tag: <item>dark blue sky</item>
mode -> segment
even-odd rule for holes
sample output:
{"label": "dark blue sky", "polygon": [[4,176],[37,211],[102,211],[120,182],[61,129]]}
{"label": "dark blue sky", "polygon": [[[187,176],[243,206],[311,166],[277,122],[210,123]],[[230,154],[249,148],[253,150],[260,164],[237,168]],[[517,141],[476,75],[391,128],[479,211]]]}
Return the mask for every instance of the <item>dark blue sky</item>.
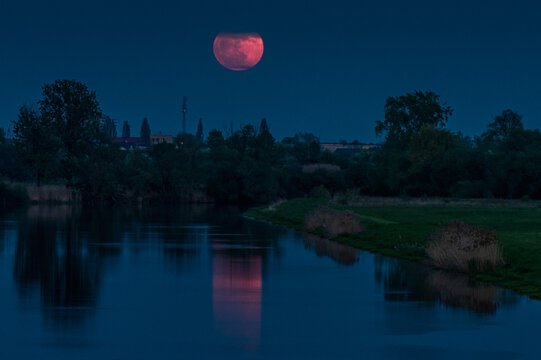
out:
{"label": "dark blue sky", "polygon": [[[57,79],[78,79],[96,91],[104,112],[120,122],[129,120],[133,133],[138,134],[142,118],[148,116],[153,133],[177,133],[181,130],[180,109],[183,94],[188,97],[188,131],[195,132],[197,118],[202,117],[206,133],[211,128],[225,129],[232,120],[235,126],[250,123],[257,124],[265,116],[274,135],[279,138],[301,131],[314,133],[324,141],[352,140],[375,141],[374,122],[382,118],[385,98],[418,89],[435,91],[456,110],[448,127],[472,135],[482,132],[495,115],[505,108],[511,108],[523,114],[526,127],[539,127],[541,119],[541,6],[534,1],[293,1],[143,1],[0,1],[0,126],[7,127],[16,116],[19,106],[39,100],[42,85]],[[260,32],[265,44],[265,52],[261,61],[254,69],[235,73],[220,66],[213,56],[212,43],[216,33],[225,32]]]}

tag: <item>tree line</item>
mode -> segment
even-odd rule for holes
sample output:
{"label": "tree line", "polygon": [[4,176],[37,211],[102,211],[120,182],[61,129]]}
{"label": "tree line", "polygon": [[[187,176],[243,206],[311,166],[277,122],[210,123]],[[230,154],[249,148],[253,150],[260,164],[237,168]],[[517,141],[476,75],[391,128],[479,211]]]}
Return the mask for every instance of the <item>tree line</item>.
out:
{"label": "tree line", "polygon": [[[33,181],[37,184],[62,184],[80,191],[86,201],[130,202],[137,201],[159,202],[212,201],[227,203],[266,203],[276,199],[304,196],[328,196],[344,190],[355,189],[365,195],[392,196],[433,196],[471,198],[541,198],[541,134],[539,130],[524,129],[521,115],[506,109],[490,123],[484,133],[470,138],[445,127],[454,110],[431,91],[419,91],[389,98],[385,101],[385,117],[375,124],[375,132],[385,140],[382,149],[362,151],[351,155],[336,154],[321,150],[318,138],[308,133],[299,133],[276,142],[264,118],[258,126],[248,125],[225,133],[215,129],[210,131],[205,140],[201,120],[196,135],[178,134],[173,144],[158,144],[144,150],[124,151],[110,139],[116,136],[115,123],[102,112],[95,93],[76,80],[60,80],[44,86],[41,98],[35,106],[22,106],[13,125],[13,137],[8,137],[0,128],[0,179],[10,181]],[[150,143],[150,128],[145,118],[140,136]],[[129,127],[124,126],[123,135],[129,135]]]}

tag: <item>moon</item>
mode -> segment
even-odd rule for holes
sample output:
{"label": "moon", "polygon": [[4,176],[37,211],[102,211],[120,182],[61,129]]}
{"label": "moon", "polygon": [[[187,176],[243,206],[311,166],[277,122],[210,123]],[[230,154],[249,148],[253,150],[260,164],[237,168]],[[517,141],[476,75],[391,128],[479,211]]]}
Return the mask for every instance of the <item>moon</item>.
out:
{"label": "moon", "polygon": [[242,71],[247,70],[255,66],[260,60],[263,54],[264,47],[262,37],[257,33],[219,33],[214,40],[213,47],[214,54],[218,62],[223,66],[231,70],[238,71]]}

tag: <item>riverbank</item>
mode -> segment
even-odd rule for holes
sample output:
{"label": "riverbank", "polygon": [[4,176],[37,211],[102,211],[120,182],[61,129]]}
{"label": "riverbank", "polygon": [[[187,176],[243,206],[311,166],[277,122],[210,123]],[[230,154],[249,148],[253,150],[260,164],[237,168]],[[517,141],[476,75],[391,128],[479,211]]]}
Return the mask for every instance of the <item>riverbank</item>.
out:
{"label": "riverbank", "polygon": [[253,218],[287,226],[299,230],[303,230],[304,217],[318,206],[324,205],[343,210],[351,210],[358,214],[366,230],[362,233],[337,237],[332,240],[364,250],[389,256],[417,262],[427,262],[425,250],[429,236],[441,225],[452,220],[461,220],[468,224],[486,226],[496,230],[501,241],[504,258],[506,265],[492,273],[471,275],[476,279],[487,281],[516,291],[536,299],[541,299],[541,201],[514,201],[470,200],[461,201],[405,199],[387,199],[380,201],[376,198],[352,201],[305,198],[292,200],[273,206],[259,207],[248,210],[245,215]]}
{"label": "riverbank", "polygon": [[81,193],[64,185],[46,185],[38,186],[33,184],[23,183],[6,183],[2,182],[0,185],[0,203],[13,205],[14,204],[23,204],[27,203],[36,204],[62,204],[77,203],[81,201]]}
{"label": "riverbank", "polygon": [[130,205],[157,204],[201,204],[214,203],[215,201],[200,190],[187,190],[181,193],[177,193],[173,195],[162,195],[154,193],[149,193],[144,196],[134,194],[130,191],[119,192],[117,198],[103,199],[101,198],[95,199],[85,193],[81,190],[63,185],[46,184],[39,186],[22,182],[18,183],[12,182],[0,182],[0,205],[4,206],[8,205],[43,204],[78,204],[92,202],[97,203]]}

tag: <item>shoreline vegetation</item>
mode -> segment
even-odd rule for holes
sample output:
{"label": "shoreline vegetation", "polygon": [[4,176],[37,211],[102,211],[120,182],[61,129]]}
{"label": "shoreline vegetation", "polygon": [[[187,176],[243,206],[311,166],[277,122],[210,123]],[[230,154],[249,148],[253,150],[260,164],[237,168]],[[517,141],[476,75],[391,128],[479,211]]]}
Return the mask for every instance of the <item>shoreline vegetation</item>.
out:
{"label": "shoreline vegetation", "polygon": [[[468,136],[444,127],[454,111],[432,91],[418,91],[386,98],[384,119],[375,122],[374,132],[383,141],[369,144],[357,140],[323,144],[315,134],[299,132],[276,140],[265,117],[256,123],[205,132],[200,118],[195,135],[185,132],[152,138],[153,119],[143,118],[139,137],[132,137],[128,121],[110,118],[102,109],[96,93],[77,80],[58,80],[43,86],[41,98],[35,103],[21,106],[9,129],[0,128],[0,184],[0,204],[20,202],[72,202],[143,205],[155,203],[215,203],[243,205],[267,204],[281,198],[331,196],[353,190],[365,196],[430,198],[435,197],[453,198],[541,199],[541,130],[524,128],[521,115],[509,109],[503,111],[487,124],[486,131],[478,135]],[[122,137],[117,137],[117,125],[122,124]],[[347,135],[353,133],[355,129],[345,129]]]}
{"label": "shoreline vegetation", "polygon": [[[474,271],[466,272],[471,279],[491,283],[541,300],[541,201],[523,200],[458,199],[426,198],[389,198],[336,196],[332,198],[299,198],[266,206],[250,208],[245,214],[247,217],[285,226],[314,235],[330,237],[334,241],[367,251],[405,260],[422,263],[440,269],[445,266],[437,267],[430,258],[427,250],[437,234],[447,227],[464,229],[468,233],[480,233],[490,239],[490,246],[494,245],[493,239],[498,238],[503,261],[483,272]],[[359,232],[332,236],[313,227],[307,230],[305,224],[306,220],[317,208],[325,207],[337,211],[347,211],[357,215],[363,230]],[[460,272],[451,268],[450,272]]]}
{"label": "shoreline vegetation", "polygon": [[[14,182],[0,182],[0,206],[46,205],[75,205],[85,203],[82,191],[76,188],[71,188],[64,185],[57,185],[51,184],[38,186],[34,184]],[[215,203],[215,201],[199,191],[188,191],[178,194],[174,199],[176,203],[183,204],[194,204]],[[133,196],[129,194],[130,201],[120,202],[126,205],[139,205],[157,203],[163,204],[168,203],[167,199],[156,196],[152,197],[150,194],[145,197],[141,196]]]}

